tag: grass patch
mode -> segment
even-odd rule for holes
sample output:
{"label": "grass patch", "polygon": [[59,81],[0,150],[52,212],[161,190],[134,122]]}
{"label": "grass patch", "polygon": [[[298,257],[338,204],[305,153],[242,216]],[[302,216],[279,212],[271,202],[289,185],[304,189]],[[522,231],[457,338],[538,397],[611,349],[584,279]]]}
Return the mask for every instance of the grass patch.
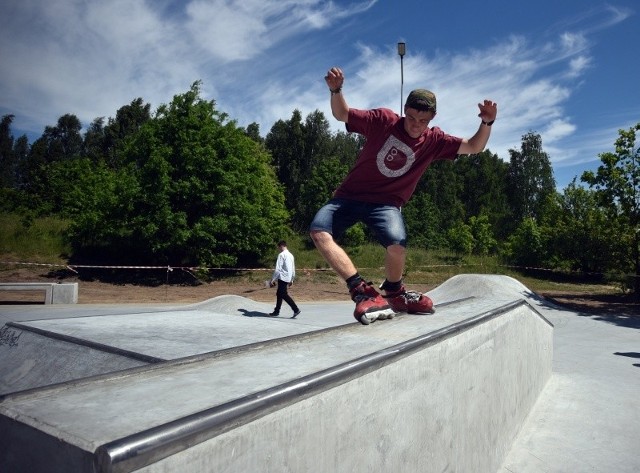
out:
{"label": "grass patch", "polygon": [[[617,285],[603,279],[589,278],[577,273],[565,273],[557,271],[542,271],[520,270],[506,265],[496,256],[457,255],[449,251],[408,248],[404,279],[407,284],[418,284],[427,287],[434,287],[459,274],[492,274],[509,276],[519,281],[533,291],[538,292],[552,291],[591,294],[618,294],[622,291]],[[299,278],[316,282],[342,282],[324,261],[307,237],[292,237],[288,242],[288,247],[295,257]],[[370,243],[356,249],[347,249],[347,252],[363,277],[376,283],[384,281],[384,249],[379,245]],[[266,278],[270,277],[271,273],[260,274]],[[255,273],[244,277],[256,278]],[[274,250],[273,263],[278,254]]]}
{"label": "grass patch", "polygon": [[[535,292],[549,291],[590,294],[621,294],[620,286],[608,279],[554,271],[518,270],[503,264],[498,257],[461,256],[447,251],[431,251],[415,248],[408,248],[404,279],[406,283],[434,287],[459,274],[493,274],[511,276]],[[69,222],[58,218],[48,217],[26,220],[18,214],[0,213],[0,261],[38,263],[66,265],[69,251],[63,236]],[[321,283],[343,283],[323,259],[307,235],[292,235],[287,238],[289,248],[296,258],[297,276],[299,280]],[[347,248],[347,252],[364,278],[378,284],[384,280],[384,261],[385,251],[379,244],[369,243],[357,248]],[[116,283],[135,281],[139,284],[157,285],[166,283],[167,276],[165,271],[133,273],[127,270],[97,270],[93,272],[83,271],[83,277],[90,279],[95,278]],[[278,253],[276,246],[263,262],[263,271],[224,271],[208,275],[211,279],[226,280],[231,283],[241,281],[260,286],[271,277]],[[172,283],[199,284],[200,275],[174,272],[169,277]]]}
{"label": "grass patch", "polygon": [[36,218],[32,220],[25,219],[17,214],[1,213],[0,218],[0,254],[5,258],[16,260],[22,260],[30,262],[44,262],[54,264],[61,264],[66,262],[66,258],[69,252],[69,248],[66,244],[63,235],[69,224],[66,220],[50,217]]}

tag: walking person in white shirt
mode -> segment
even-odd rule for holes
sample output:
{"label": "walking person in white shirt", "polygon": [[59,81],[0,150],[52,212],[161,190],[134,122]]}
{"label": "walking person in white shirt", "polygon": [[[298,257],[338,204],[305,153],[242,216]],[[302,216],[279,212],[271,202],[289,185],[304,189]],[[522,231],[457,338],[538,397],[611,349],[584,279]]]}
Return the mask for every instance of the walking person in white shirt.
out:
{"label": "walking person in white shirt", "polygon": [[292,284],[295,277],[295,266],[294,257],[287,247],[286,241],[282,240],[277,244],[280,252],[277,259],[275,269],[270,284],[273,288],[277,283],[276,304],[274,311],[268,315],[273,316],[278,316],[280,311],[283,299],[293,310],[292,318],[296,318],[301,312],[295,302],[288,293],[288,289]]}

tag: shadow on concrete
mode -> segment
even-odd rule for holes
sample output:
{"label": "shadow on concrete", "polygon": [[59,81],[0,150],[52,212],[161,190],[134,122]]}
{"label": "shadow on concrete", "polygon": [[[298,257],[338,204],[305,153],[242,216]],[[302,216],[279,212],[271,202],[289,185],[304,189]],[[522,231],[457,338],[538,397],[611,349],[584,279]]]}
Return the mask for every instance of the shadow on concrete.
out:
{"label": "shadow on concrete", "polygon": [[245,309],[238,309],[239,312],[241,312],[243,316],[250,317],[260,317],[275,318],[278,316],[271,316],[267,313],[262,312],[258,311],[253,311]]}
{"label": "shadow on concrete", "polygon": [[544,296],[542,300],[553,303],[546,306],[551,309],[555,309],[561,311],[571,311],[582,317],[589,317],[596,320],[627,328],[640,329],[640,304],[632,300],[631,296],[576,294],[555,294],[552,296]]}
{"label": "shadow on concrete", "polygon": [[624,356],[634,358],[640,358],[640,353],[636,352],[616,352],[613,354],[620,356]]}
{"label": "shadow on concrete", "polygon": [[45,304],[39,297],[38,300],[29,301],[21,300],[14,301],[10,300],[0,300],[0,305],[45,305]]}
{"label": "shadow on concrete", "polygon": [[595,320],[603,321],[609,323],[623,327],[628,328],[636,329],[640,329],[640,316],[635,315],[618,315],[598,316],[594,316],[594,314],[585,313],[581,313],[580,316],[584,316],[591,317]]}
{"label": "shadow on concrete", "polygon": [[[622,356],[627,357],[640,359],[640,353],[636,352],[614,352],[614,355]],[[633,366],[638,367],[640,367],[640,363],[634,363]]]}

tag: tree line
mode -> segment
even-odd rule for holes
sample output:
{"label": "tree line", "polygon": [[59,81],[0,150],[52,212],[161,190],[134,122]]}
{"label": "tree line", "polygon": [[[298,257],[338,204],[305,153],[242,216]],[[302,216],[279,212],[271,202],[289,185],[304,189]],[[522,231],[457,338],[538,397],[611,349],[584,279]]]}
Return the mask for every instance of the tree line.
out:
{"label": "tree line", "polygon": [[[341,131],[333,133],[324,114],[318,110],[304,117],[295,109],[289,119],[279,119],[262,138],[257,122],[244,128],[201,96],[199,81],[187,91],[153,111],[140,97],[119,109],[113,118],[96,118],[85,130],[75,114],[62,115],[55,126],[46,126],[43,135],[30,144],[26,136],[15,138],[10,130],[14,115],[4,115],[0,124],[0,195],[2,211],[22,215],[25,223],[36,216],[53,215],[70,220],[67,236],[72,249],[72,260],[95,263],[158,264],[210,267],[256,266],[272,249],[274,243],[290,232],[304,234],[312,217],[346,175],[363,144],[363,137]],[[613,152],[599,154],[602,163],[596,172],[586,172],[561,192],[557,191],[549,156],[543,149],[541,135],[531,131],[521,137],[520,149],[510,149],[507,161],[488,150],[433,164],[424,174],[411,201],[402,209],[413,246],[428,249],[448,249],[458,254],[499,255],[507,264],[593,273],[632,275],[637,294],[640,274],[640,149],[635,139],[640,123],[627,130],[620,130]],[[369,237],[361,226],[346,234],[344,245],[361,245]]]}

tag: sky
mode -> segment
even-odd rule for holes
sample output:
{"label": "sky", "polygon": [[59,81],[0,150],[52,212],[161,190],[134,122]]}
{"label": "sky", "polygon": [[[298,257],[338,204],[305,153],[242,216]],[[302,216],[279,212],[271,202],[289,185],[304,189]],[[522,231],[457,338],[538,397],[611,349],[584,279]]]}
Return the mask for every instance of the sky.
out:
{"label": "sky", "polygon": [[[487,148],[507,162],[510,149],[520,150],[523,135],[533,131],[541,136],[543,149],[550,157],[559,191],[586,170],[598,169],[601,153],[613,151],[619,129],[627,129],[640,121],[639,3],[635,0],[539,0],[526,2],[510,0],[435,2],[428,0],[172,0],[4,0],[0,12],[0,116],[13,114],[12,133],[16,138],[25,133],[31,142],[66,113],[77,115],[85,128],[97,117],[114,117],[118,109],[140,97],[154,109],[188,90],[194,82],[201,81],[201,95],[241,126],[258,123],[263,137],[278,119],[289,120],[296,108],[304,117],[318,109],[324,113],[335,132],[345,128],[331,116],[328,90],[323,78],[330,66],[340,66],[345,73],[344,95],[350,107],[362,109],[386,107],[398,112],[409,91],[417,87],[431,89],[438,98],[438,113],[432,124],[451,134],[468,138],[476,132],[479,123],[477,103],[487,98],[498,102],[498,116]],[[397,43],[406,43],[406,54],[400,59]]]}

